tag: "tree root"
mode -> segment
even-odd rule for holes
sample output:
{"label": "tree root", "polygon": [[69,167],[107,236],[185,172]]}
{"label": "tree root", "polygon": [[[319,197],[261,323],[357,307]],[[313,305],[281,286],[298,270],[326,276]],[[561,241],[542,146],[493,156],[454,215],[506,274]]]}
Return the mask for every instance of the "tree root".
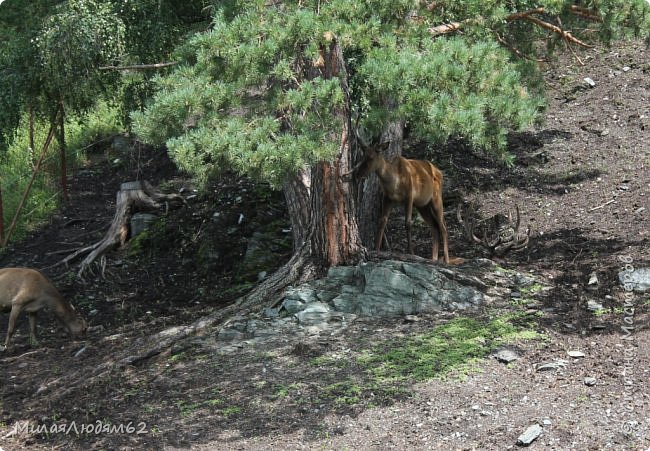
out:
{"label": "tree root", "polygon": [[105,254],[113,249],[124,245],[128,238],[129,232],[129,222],[133,212],[143,210],[148,211],[160,209],[164,206],[169,207],[176,207],[187,202],[179,194],[164,194],[155,188],[147,181],[124,182],[117,194],[116,207],[116,212],[109,229],[102,240],[89,246],[79,249],[58,263],[67,265],[73,260],[82,255],[89,253],[81,263],[77,276],[82,277],[90,268],[93,263],[100,260],[101,274],[104,274],[106,262]]}

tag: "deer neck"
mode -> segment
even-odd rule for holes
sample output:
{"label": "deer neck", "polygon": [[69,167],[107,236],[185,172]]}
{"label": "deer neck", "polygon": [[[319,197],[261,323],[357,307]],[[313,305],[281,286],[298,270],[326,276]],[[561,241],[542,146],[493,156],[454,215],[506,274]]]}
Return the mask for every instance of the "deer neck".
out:
{"label": "deer neck", "polygon": [[399,182],[399,173],[397,165],[398,161],[392,163],[385,160],[383,156],[379,156],[379,163],[377,168],[376,173],[382,184],[385,188],[397,186]]}
{"label": "deer neck", "polygon": [[69,321],[75,318],[76,313],[68,303],[64,300],[62,296],[52,298],[52,307],[55,314],[62,320],[67,323]]}

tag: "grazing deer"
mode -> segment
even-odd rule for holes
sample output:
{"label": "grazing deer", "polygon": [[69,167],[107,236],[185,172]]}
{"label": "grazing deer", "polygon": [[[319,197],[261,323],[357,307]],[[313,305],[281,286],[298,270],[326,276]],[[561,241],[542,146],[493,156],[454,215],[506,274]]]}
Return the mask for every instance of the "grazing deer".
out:
{"label": "grazing deer", "polygon": [[[465,210],[465,219],[462,212],[463,208],[460,205],[457,210],[457,217],[459,222],[464,228],[466,237],[471,241],[479,244],[489,251],[490,257],[504,257],[508,252],[518,250],[526,247],[529,241],[530,230],[528,228],[524,236],[519,232],[520,222],[520,215],[518,206],[515,204],[516,220],[510,211],[507,217],[503,214],[496,214],[491,219],[492,224],[485,224],[483,231],[483,238],[478,238],[475,233],[475,219],[476,203],[469,205]],[[493,237],[488,237],[489,232]]]}
{"label": "grazing deer", "polygon": [[30,331],[30,343],[34,346],[38,344],[36,333],[36,315],[39,310],[45,307],[51,309],[70,334],[76,336],[85,334],[87,327],[86,321],[80,317],[71,304],[64,299],[58,291],[44,275],[34,269],[22,268],[5,268],[0,270],[0,309],[5,310],[10,309],[10,314],[5,345],[5,349],[9,348],[10,341],[15,329],[17,318],[22,310],[26,311],[29,319]]}
{"label": "grazing deer", "polygon": [[[438,261],[439,243],[442,237],[444,260],[446,264],[450,263],[448,248],[448,233],[444,217],[442,191],[443,175],[440,170],[428,161],[407,159],[400,156],[391,162],[386,161],[380,152],[388,148],[389,141],[375,146],[366,146],[360,143],[365,158],[355,168],[356,175],[361,178],[365,177],[371,172],[375,172],[379,178],[383,192],[382,215],[375,243],[377,252],[381,248],[384,232],[391,209],[394,205],[403,204],[405,208],[405,216],[408,250],[412,255],[411,228],[413,207],[417,208],[425,222],[432,227],[432,260]],[[453,259],[456,264],[461,259]]]}

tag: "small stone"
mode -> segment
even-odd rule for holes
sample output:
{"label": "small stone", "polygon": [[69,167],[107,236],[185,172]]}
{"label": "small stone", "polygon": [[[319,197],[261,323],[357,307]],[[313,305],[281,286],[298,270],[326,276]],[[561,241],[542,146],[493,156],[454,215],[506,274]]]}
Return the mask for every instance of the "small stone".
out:
{"label": "small stone", "polygon": [[279,309],[277,308],[265,308],[263,312],[263,315],[267,318],[275,318],[279,317]]}
{"label": "small stone", "polygon": [[597,311],[602,310],[604,309],[603,305],[593,300],[588,300],[587,305],[587,309],[591,311]]}
{"label": "small stone", "polygon": [[622,68],[623,72],[627,72],[632,69],[628,66],[625,66]]}
{"label": "small stone", "polygon": [[503,349],[494,354],[494,357],[499,361],[506,364],[516,360],[519,359],[519,355],[515,352],[513,350],[507,349]]}
{"label": "small stone", "polygon": [[552,425],[552,422],[550,418],[548,417],[546,417],[542,419],[542,426],[546,427]]}
{"label": "small stone", "polygon": [[650,268],[637,268],[630,271],[626,270],[619,272],[619,280],[626,290],[632,290],[640,292],[644,292],[650,290]]}
{"label": "small stone", "polygon": [[543,364],[537,367],[536,371],[538,372],[554,370],[565,367],[566,366],[568,362],[565,360],[559,359],[555,361]]}
{"label": "small stone", "polygon": [[407,315],[403,318],[407,322],[419,322],[420,320],[420,318],[418,316],[414,315]]}
{"label": "small stone", "polygon": [[586,355],[582,352],[578,351],[568,351],[567,353],[570,357],[575,358],[584,358],[585,356]]}
{"label": "small stone", "polygon": [[599,282],[597,275],[595,272],[592,272],[589,276],[588,285],[597,285]]}
{"label": "small stone", "polygon": [[597,381],[596,378],[592,377],[585,377],[584,380],[584,384],[588,386],[592,386],[596,385]]}
{"label": "small stone", "polygon": [[588,77],[586,77],[582,80],[591,87],[595,87],[596,84],[594,80]]}
{"label": "small stone", "polygon": [[524,433],[519,436],[517,441],[517,445],[524,446],[528,446],[542,434],[543,429],[539,424],[535,424],[528,427]]}

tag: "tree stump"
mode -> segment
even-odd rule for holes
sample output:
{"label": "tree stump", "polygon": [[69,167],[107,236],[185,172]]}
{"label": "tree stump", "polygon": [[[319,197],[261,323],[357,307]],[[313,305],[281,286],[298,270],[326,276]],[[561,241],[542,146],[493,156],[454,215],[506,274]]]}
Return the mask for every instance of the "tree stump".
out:
{"label": "tree stump", "polygon": [[106,266],[105,254],[115,248],[123,246],[129,237],[129,222],[132,214],[138,211],[148,211],[157,210],[165,206],[166,210],[170,207],[175,208],[186,203],[185,199],[177,194],[165,194],[156,189],[148,181],[134,181],[122,183],[117,195],[115,215],[109,229],[103,239],[92,245],[78,250],[60,262],[67,264],[74,259],[83,254],[90,252],[82,262],[77,276],[82,277],[92,264],[99,259],[102,276]]}

